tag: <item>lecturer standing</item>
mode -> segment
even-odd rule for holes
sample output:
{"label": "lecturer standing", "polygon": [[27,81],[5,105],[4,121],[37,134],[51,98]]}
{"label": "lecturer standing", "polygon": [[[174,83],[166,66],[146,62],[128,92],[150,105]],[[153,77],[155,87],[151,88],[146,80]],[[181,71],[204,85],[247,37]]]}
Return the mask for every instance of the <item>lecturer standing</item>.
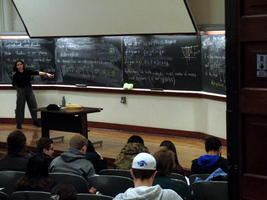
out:
{"label": "lecturer standing", "polygon": [[21,123],[22,124],[24,120],[25,103],[26,101],[32,117],[33,123],[34,126],[40,127],[40,126],[37,120],[37,110],[36,112],[37,105],[35,97],[32,90],[31,81],[33,75],[45,76],[49,78],[53,78],[54,76],[55,75],[49,73],[37,71],[29,70],[25,69],[25,65],[23,61],[19,60],[15,62],[15,64],[13,70],[15,72],[13,76],[12,85],[17,88],[16,89],[17,93],[16,108],[16,112],[15,110],[16,117],[17,129],[22,129]]}

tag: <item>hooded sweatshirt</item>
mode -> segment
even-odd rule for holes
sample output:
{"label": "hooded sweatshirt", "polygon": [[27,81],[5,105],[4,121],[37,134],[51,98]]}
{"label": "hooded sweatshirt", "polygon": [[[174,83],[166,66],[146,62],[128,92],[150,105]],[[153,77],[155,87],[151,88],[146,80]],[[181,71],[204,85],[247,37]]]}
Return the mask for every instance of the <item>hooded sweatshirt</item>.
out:
{"label": "hooded sweatshirt", "polygon": [[130,188],[123,193],[118,194],[113,200],[182,200],[182,199],[177,193],[172,190],[168,189],[163,189],[158,185],[154,185],[156,186],[149,186],[151,187],[146,186],[142,186],[134,188]]}
{"label": "hooded sweatshirt", "polygon": [[192,161],[191,172],[193,174],[202,174],[206,173],[209,174],[213,172],[217,169],[220,168],[225,172],[227,173],[227,160],[224,158],[220,156],[214,155],[202,155],[204,156],[200,156],[199,158]]}
{"label": "hooded sweatshirt", "polygon": [[86,155],[83,153],[75,149],[68,149],[68,150],[64,152],[59,156],[54,159],[51,163],[49,169],[50,172],[64,172],[78,175],[83,176],[87,181],[89,177],[90,177],[96,174],[93,166],[91,162],[90,161],[86,159]]}

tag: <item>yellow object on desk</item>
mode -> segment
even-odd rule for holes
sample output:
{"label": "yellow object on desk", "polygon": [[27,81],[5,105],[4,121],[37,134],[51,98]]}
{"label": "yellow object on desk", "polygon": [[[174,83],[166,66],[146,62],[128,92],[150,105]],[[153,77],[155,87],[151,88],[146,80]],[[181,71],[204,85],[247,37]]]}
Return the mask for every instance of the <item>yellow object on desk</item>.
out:
{"label": "yellow object on desk", "polygon": [[78,109],[84,107],[78,104],[67,104],[66,107],[66,109]]}

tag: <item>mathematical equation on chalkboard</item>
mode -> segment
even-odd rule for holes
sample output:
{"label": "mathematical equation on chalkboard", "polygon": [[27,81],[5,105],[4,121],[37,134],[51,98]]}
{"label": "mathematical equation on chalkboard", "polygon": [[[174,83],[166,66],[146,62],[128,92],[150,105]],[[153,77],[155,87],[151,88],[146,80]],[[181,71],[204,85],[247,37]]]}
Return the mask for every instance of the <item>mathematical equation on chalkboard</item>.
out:
{"label": "mathematical equation on chalkboard", "polygon": [[205,90],[224,94],[225,88],[225,38],[221,36],[173,35],[155,35],[153,36],[125,36],[103,37],[61,38],[55,38],[0,40],[0,83],[11,83],[13,66],[16,60],[21,59],[26,63],[27,68],[36,70],[45,71],[55,74],[55,78],[51,80],[38,77],[32,83],[83,84],[95,86],[122,87],[123,83],[133,83],[135,88],[140,88],[182,90]]}
{"label": "mathematical equation on chalkboard", "polygon": [[225,65],[225,36],[223,35],[205,35],[201,38],[202,40],[202,56],[203,78],[203,86],[204,90],[214,92],[225,93],[226,89]]}

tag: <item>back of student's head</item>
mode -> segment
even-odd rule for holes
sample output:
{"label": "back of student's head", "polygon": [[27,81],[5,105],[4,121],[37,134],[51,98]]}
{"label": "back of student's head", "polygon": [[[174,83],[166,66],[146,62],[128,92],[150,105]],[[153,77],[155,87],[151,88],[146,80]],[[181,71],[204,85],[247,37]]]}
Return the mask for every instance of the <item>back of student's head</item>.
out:
{"label": "back of student's head", "polygon": [[51,200],[77,200],[76,193],[77,195],[77,192],[74,186],[69,184],[58,184],[51,190],[52,196],[48,199]]}
{"label": "back of student's head", "polygon": [[88,140],[88,139],[83,136],[79,134],[75,134],[77,135],[72,136],[69,143],[70,148],[76,149],[78,150],[80,150],[84,147],[82,146],[87,146]]}
{"label": "back of student's head", "polygon": [[92,142],[89,140],[88,139],[87,150],[88,154],[90,152],[95,152],[95,149]]}
{"label": "back of student's head", "polygon": [[169,175],[173,171],[175,164],[175,158],[174,153],[166,148],[161,148],[161,149],[157,151],[154,155],[155,159],[156,159],[157,167],[157,175],[161,176],[165,176]]}
{"label": "back of student's head", "polygon": [[39,153],[43,153],[43,151],[44,149],[49,150],[51,146],[52,143],[53,145],[53,140],[52,140],[49,138],[48,138],[42,137],[44,138],[40,138],[37,142],[37,150]]}
{"label": "back of student's head", "polygon": [[132,165],[132,169],[133,175],[135,179],[139,179],[143,180],[151,178],[155,173],[156,171],[156,160],[151,154],[145,153],[138,153],[133,160]]}
{"label": "back of student's head", "polygon": [[133,135],[129,138],[128,139],[127,143],[139,143],[144,145],[144,140],[142,139],[143,138],[137,135]]}
{"label": "back of student's head", "polygon": [[17,153],[23,152],[24,149],[25,151],[26,143],[26,138],[24,134],[20,131],[15,131],[11,132],[8,136],[7,140],[8,150],[8,154]]}
{"label": "back of student's head", "polygon": [[178,166],[179,165],[177,153],[175,145],[170,141],[168,140],[164,140],[166,141],[162,141],[160,145],[160,147],[165,147],[169,150],[173,152],[175,155],[175,162]]}
{"label": "back of student's head", "polygon": [[206,152],[213,151],[219,151],[220,147],[222,146],[221,142],[218,138],[214,137],[210,137],[206,139],[205,142],[205,146]]}
{"label": "back of student's head", "polygon": [[32,156],[29,160],[27,166],[25,175],[30,178],[47,178],[48,176],[48,172],[49,162],[44,155],[40,154],[39,154]]}

